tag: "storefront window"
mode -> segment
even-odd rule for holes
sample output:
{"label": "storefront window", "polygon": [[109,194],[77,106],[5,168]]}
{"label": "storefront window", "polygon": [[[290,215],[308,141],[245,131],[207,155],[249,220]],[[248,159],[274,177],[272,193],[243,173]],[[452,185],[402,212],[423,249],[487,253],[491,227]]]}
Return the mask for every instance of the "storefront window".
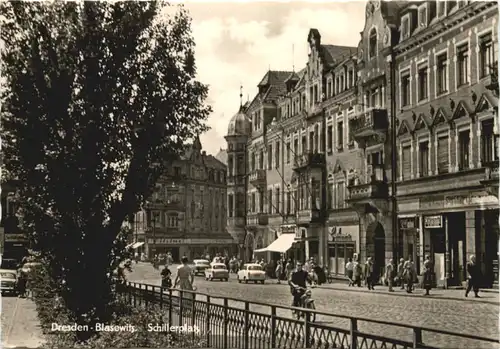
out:
{"label": "storefront window", "polygon": [[329,271],[331,273],[336,273],[336,262],[335,258],[336,256],[335,245],[330,245],[328,249],[328,253]]}
{"label": "storefront window", "polygon": [[345,250],[345,246],[344,244],[341,244],[337,245],[337,273],[341,275],[345,275]]}

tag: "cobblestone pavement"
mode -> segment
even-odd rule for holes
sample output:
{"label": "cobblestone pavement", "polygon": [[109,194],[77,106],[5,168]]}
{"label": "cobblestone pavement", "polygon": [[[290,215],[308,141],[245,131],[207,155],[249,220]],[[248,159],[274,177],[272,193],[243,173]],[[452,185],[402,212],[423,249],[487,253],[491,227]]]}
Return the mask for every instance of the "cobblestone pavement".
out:
{"label": "cobblestone pavement", "polygon": [[37,348],[41,346],[43,342],[43,335],[39,326],[35,305],[31,300],[14,297],[8,297],[2,296],[1,303],[1,348],[25,347],[30,348]]}
{"label": "cobblestone pavement", "polygon": [[[350,291],[340,288],[317,288],[312,291],[317,310],[339,314],[378,320],[382,320],[449,331],[493,338],[498,338],[499,320],[498,314],[499,310],[498,302],[494,300],[487,302],[479,302],[473,298],[463,299],[463,294],[461,299],[441,299],[437,296],[429,298],[418,295],[411,297],[402,296],[398,297],[380,292],[358,292]],[[249,301],[270,303],[286,306],[290,304],[291,298],[288,287],[284,285],[277,285],[274,280],[265,285],[251,284],[240,284],[233,278],[228,282],[209,282],[200,277],[196,277],[195,283],[198,292],[207,293],[214,297],[230,297],[244,299]],[[498,348],[498,345],[424,332],[423,338],[424,344],[447,348]],[[360,322],[359,329],[362,331],[411,341],[411,330],[391,327]],[[129,280],[133,281],[159,285],[158,271],[154,270],[150,265],[139,263],[129,276]],[[347,329],[348,325],[346,320],[332,317],[324,318],[320,317],[318,321]],[[289,310],[282,309],[277,312],[278,316],[290,317]],[[260,312],[269,312],[270,308],[253,306],[252,310]],[[242,307],[242,303],[236,304],[230,301],[230,306]],[[495,293],[484,297],[499,298]]]}

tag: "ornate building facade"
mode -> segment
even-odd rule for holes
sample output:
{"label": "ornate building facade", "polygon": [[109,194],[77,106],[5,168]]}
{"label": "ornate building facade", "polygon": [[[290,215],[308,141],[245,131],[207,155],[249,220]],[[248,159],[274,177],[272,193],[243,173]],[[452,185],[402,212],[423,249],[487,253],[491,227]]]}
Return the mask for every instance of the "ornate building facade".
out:
{"label": "ornate building facade", "polygon": [[161,177],[156,186],[156,190],[141,212],[136,214],[134,223],[135,247],[142,249],[150,257],[155,254],[171,252],[175,261],[179,261],[180,257],[185,255],[190,259],[198,258],[207,254],[223,253],[232,254],[237,244],[226,230],[227,216],[226,166],[214,157],[205,153],[202,149],[200,141],[196,139],[194,143],[179,160],[173,162],[165,175]]}
{"label": "ornate building facade", "polygon": [[[240,198],[240,221],[228,221],[228,230],[238,229],[239,242],[248,260],[257,252],[275,251],[288,250],[298,259],[314,257],[336,274],[343,275],[346,259],[358,255],[361,261],[374,257],[377,272],[381,273],[388,260],[412,256],[421,270],[425,255],[430,255],[435,264],[439,285],[459,285],[465,279],[465,265],[469,255],[476,254],[490,287],[498,278],[498,97],[487,88],[491,83],[491,67],[497,60],[496,50],[498,15],[495,4],[488,2],[451,1],[396,2],[369,1],[366,6],[366,18],[359,45],[355,48],[322,44],[319,32],[312,28],[307,38],[310,50],[305,68],[298,72],[267,72],[258,86],[260,90],[251,103],[241,108],[235,118],[245,125],[234,134],[228,133],[228,146],[239,149],[238,155],[244,163],[239,170],[238,191],[247,195]],[[283,238],[286,234],[295,234],[294,239]]]}

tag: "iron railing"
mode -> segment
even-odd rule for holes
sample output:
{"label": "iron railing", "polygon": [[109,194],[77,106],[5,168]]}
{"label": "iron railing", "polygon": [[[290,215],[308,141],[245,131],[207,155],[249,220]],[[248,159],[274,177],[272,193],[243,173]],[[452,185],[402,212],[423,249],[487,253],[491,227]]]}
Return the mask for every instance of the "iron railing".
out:
{"label": "iron railing", "polygon": [[[160,286],[128,282],[119,288],[119,294],[122,299],[135,307],[153,307],[157,311],[164,312],[166,323],[170,327],[180,325],[197,329],[199,334],[193,333],[193,337],[198,334],[208,348],[297,348],[352,349],[385,348],[399,349],[414,348],[497,348],[500,340],[467,334],[378,320],[307,310],[305,319],[297,320],[291,316],[291,311],[298,308],[248,301],[240,299],[214,296],[202,293],[161,288]],[[311,313],[316,313],[315,322],[311,321]]]}

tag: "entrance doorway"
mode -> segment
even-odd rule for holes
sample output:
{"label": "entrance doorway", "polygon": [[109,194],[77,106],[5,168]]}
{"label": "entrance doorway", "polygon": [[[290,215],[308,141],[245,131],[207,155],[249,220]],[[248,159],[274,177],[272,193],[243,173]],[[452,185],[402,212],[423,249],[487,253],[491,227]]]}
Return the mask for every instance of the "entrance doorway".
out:
{"label": "entrance doorway", "polygon": [[378,221],[375,228],[373,237],[374,241],[374,271],[379,278],[383,274],[385,265],[385,232],[383,227]]}
{"label": "entrance doorway", "polygon": [[484,258],[484,285],[482,286],[488,288],[493,287],[498,284],[498,260],[499,228],[499,210],[484,210],[484,230],[485,245]]}

